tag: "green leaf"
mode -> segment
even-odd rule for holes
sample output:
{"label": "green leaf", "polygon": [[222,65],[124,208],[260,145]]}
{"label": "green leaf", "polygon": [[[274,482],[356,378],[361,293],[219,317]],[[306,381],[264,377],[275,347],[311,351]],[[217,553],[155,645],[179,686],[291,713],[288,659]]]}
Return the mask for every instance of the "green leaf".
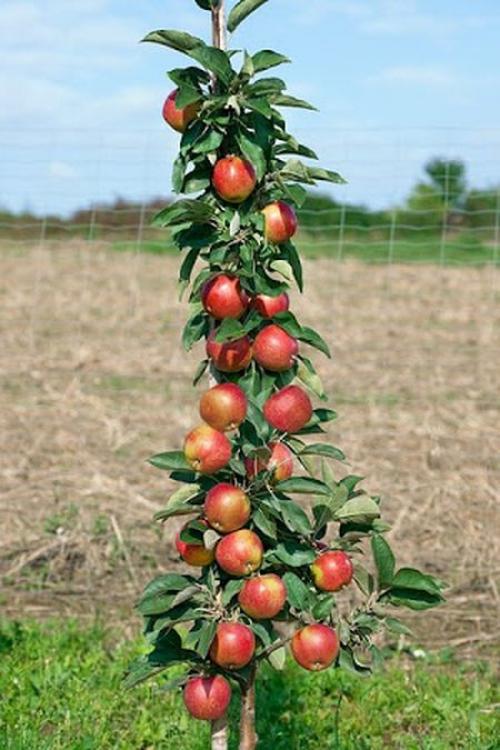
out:
{"label": "green leaf", "polygon": [[310,178],[317,180],[330,182],[336,184],[346,184],[346,180],[342,176],[336,172],[315,167],[307,167],[307,171]]}
{"label": "green leaf", "polygon": [[277,94],[271,96],[271,100],[274,105],[279,106],[292,107],[306,109],[310,110],[317,111],[317,108],[306,101],[297,98],[286,94]]}
{"label": "green leaf", "polygon": [[253,97],[245,99],[245,104],[251,109],[257,112],[267,119],[272,119],[274,114],[273,110],[265,98]]}
{"label": "green leaf", "polygon": [[176,631],[171,629],[167,632],[160,635],[156,642],[155,648],[147,657],[148,661],[153,664],[160,666],[167,665],[177,662],[189,660],[193,657],[193,653],[182,648],[182,644],[180,636]]}
{"label": "green leaf", "polygon": [[276,635],[272,627],[271,623],[261,622],[253,622],[249,625],[253,631],[257,636],[265,648],[269,647],[272,643],[273,639]]}
{"label": "green leaf", "polygon": [[204,47],[205,43],[199,38],[193,36],[187,33],[174,30],[156,30],[146,35],[141,42],[150,42],[160,44],[184,53],[189,54],[198,47]]}
{"label": "green leaf", "polygon": [[200,248],[194,247],[188,252],[183,261],[180,268],[179,275],[179,280],[189,282],[195,264],[197,259],[200,252]]}
{"label": "green leaf", "polygon": [[348,489],[349,493],[352,493],[360,482],[363,481],[364,477],[355,475],[348,475],[341,480],[341,484],[343,484]]}
{"label": "green leaf", "polygon": [[395,566],[395,557],[387,541],[381,536],[377,534],[372,537],[371,541],[372,551],[377,569],[379,586],[381,588],[385,588],[391,584],[394,578]]}
{"label": "green leaf", "polygon": [[282,647],[277,648],[268,655],[267,659],[272,667],[278,671],[282,671],[284,669],[286,662],[286,650],[284,646],[280,646]]}
{"label": "green leaf", "polygon": [[178,592],[190,584],[194,580],[190,577],[173,573],[161,575],[153,579],[145,588],[143,593],[143,597],[155,595],[168,592]]}
{"label": "green leaf", "polygon": [[219,343],[224,343],[228,341],[233,341],[242,338],[246,332],[242,324],[237,320],[230,318],[225,318],[217,330],[215,337],[215,341]]}
{"label": "green leaf", "polygon": [[305,365],[302,357],[298,365],[297,378],[316,395],[320,398],[325,399],[325,391],[321,379],[316,372],[312,372],[310,368]]}
{"label": "green leaf", "polygon": [[247,17],[267,1],[268,0],[239,0],[230,12],[227,23],[228,31],[232,33]]}
{"label": "green leaf", "polygon": [[283,182],[283,187],[286,193],[288,198],[299,208],[303,205],[307,197],[307,193],[306,189],[302,186],[298,184],[288,184]]}
{"label": "green leaf", "polygon": [[173,165],[172,174],[172,186],[175,193],[179,193],[181,190],[187,165],[183,155],[181,153],[175,160]]}
{"label": "green leaf", "polygon": [[185,325],[182,336],[182,342],[186,351],[190,351],[193,345],[203,337],[208,334],[209,325],[207,316],[204,312],[201,311],[195,312]]}
{"label": "green leaf", "polygon": [[198,642],[195,650],[200,655],[202,659],[206,659],[207,656],[215,635],[217,627],[217,622],[214,620],[209,620],[202,625]]}
{"label": "green leaf", "polygon": [[279,492],[297,494],[323,495],[328,496],[331,494],[331,490],[326,484],[319,480],[307,477],[294,477],[277,483],[276,488]]}
{"label": "green leaf", "polygon": [[164,227],[187,223],[202,224],[207,224],[214,215],[214,208],[207,203],[199,200],[187,199],[182,199],[165,208],[156,215],[152,221],[152,226]]}
{"label": "green leaf", "polygon": [[291,267],[297,286],[302,293],[303,290],[303,277],[302,264],[299,256],[297,251],[295,247],[292,243],[287,243],[285,250],[286,254],[285,260],[287,260]]}
{"label": "green leaf", "polygon": [[312,329],[308,327],[302,327],[302,330],[300,336],[298,336],[299,340],[310,345],[324,353],[327,357],[331,358],[330,350],[328,346],[324,340],[317,332]]}
{"label": "green leaf", "polygon": [[357,521],[355,522],[367,521],[380,516],[380,509],[376,502],[367,495],[362,495],[347,501],[335,514],[335,519],[342,521]]}
{"label": "green leaf", "polygon": [[[194,66],[189,66],[185,68],[177,68],[173,69],[167,73],[168,77],[179,87],[185,84],[192,86],[193,88],[197,88],[210,82],[210,77],[207,71]],[[182,141],[185,140],[183,135]]]}
{"label": "green leaf", "polygon": [[226,584],[224,589],[222,593],[222,603],[225,607],[229,604],[236,594],[238,594],[244,584],[244,580],[240,579],[232,579]]}
{"label": "green leaf", "polygon": [[[191,579],[174,574],[169,574],[155,578],[145,590],[143,595],[137,605],[138,611],[145,616],[156,615],[164,613],[190,599],[200,590],[198,586],[189,585]],[[179,589],[179,580],[183,578],[183,587]]]}
{"label": "green leaf", "polygon": [[289,159],[282,167],[279,173],[282,179],[301,182],[313,185],[316,183],[309,173],[309,168],[298,159]]}
{"label": "green leaf", "polygon": [[337,418],[337,414],[334,410],[323,408],[319,408],[314,410],[314,414],[317,418],[320,423],[324,423],[332,421]]}
{"label": "green leaf", "polygon": [[334,459],[340,461],[345,461],[345,454],[339,449],[329,444],[323,443],[316,443],[306,446],[300,453],[301,456],[306,455],[316,455]]}
{"label": "green leaf", "polygon": [[256,527],[263,533],[271,539],[277,540],[277,528],[276,523],[262,507],[258,507],[253,514],[252,519]]}
{"label": "green leaf", "polygon": [[251,96],[264,97],[264,96],[268,97],[271,95],[276,96],[282,92],[286,88],[286,84],[282,79],[274,77],[268,77],[266,78],[262,78],[247,87],[247,91]]}
{"label": "green leaf", "polygon": [[369,676],[371,673],[371,668],[367,665],[360,664],[356,659],[351,648],[343,646],[340,651],[338,661],[339,667],[350,673],[360,676]]}
{"label": "green leaf", "polygon": [[168,452],[157,454],[148,459],[148,462],[159,469],[171,471],[190,468],[182,451],[172,451]]}
{"label": "green leaf", "polygon": [[393,579],[391,584],[395,587],[413,589],[427,592],[431,594],[440,594],[442,589],[441,583],[432,576],[423,573],[413,568],[401,568],[396,574]]}
{"label": "green leaf", "polygon": [[179,89],[175,101],[176,107],[181,108],[185,107],[193,103],[198,102],[203,98],[202,93],[196,88],[187,84],[183,84]]}
{"label": "green leaf", "polygon": [[280,501],[281,514],[285,524],[292,532],[306,535],[310,534],[312,530],[311,523],[306,513],[299,505],[289,499]]}
{"label": "green leaf", "polygon": [[381,602],[387,602],[395,606],[403,606],[416,611],[422,611],[432,608],[441,604],[444,600],[441,594],[431,593],[421,590],[393,587],[381,597]]}
{"label": "green leaf", "polygon": [[384,620],[384,624],[387,629],[391,632],[400,635],[404,635],[413,636],[413,632],[403,623],[399,619],[391,617],[386,617]]}
{"label": "green leaf", "polygon": [[334,519],[339,510],[347,500],[348,494],[346,489],[341,484],[333,488],[329,487],[329,494],[313,507],[313,511],[316,522],[315,530],[318,531],[326,524]]}
{"label": "green leaf", "polygon": [[204,46],[189,50],[189,54],[217,77],[217,79],[226,86],[230,84],[236,74],[231,65],[228,54],[224,51],[215,47]]}
{"label": "green leaf", "polygon": [[168,500],[166,508],[156,513],[154,517],[155,521],[164,521],[173,516],[186,515],[194,512],[198,512],[200,503],[194,503],[195,500],[201,500],[204,494],[201,490],[200,485],[194,484],[190,484],[179,488]]}
{"label": "green leaf", "polygon": [[285,63],[289,63],[291,62],[289,58],[283,55],[270,50],[261,50],[253,55],[251,59],[255,73],[261,72]]}
{"label": "green leaf", "polygon": [[263,178],[266,173],[267,167],[267,163],[263,149],[254,141],[250,140],[245,134],[240,131],[237,136],[237,141],[245,158],[254,166],[259,181]]}
{"label": "green leaf", "polygon": [[327,595],[320,597],[318,601],[314,605],[312,609],[312,614],[315,619],[319,621],[324,620],[330,616],[332,610],[335,606],[335,598],[332,594],[327,594]]}
{"label": "green leaf", "polygon": [[266,557],[271,560],[276,560],[292,567],[302,567],[311,563],[316,559],[316,553],[314,549],[305,546],[293,540],[289,540],[284,542],[279,543],[275,549],[266,553]]}
{"label": "green leaf", "polygon": [[123,681],[123,685],[125,689],[130,689],[139,684],[164,671],[167,665],[160,666],[149,663],[148,658],[144,656],[134,661],[129,667],[126,675]]}
{"label": "green leaf", "polygon": [[205,359],[200,362],[193,378],[193,386],[197,385],[205,373],[210,363],[208,359]]}
{"label": "green leaf", "polygon": [[362,592],[366,596],[370,596],[374,592],[375,588],[375,583],[373,575],[368,571],[365,567],[358,563],[355,563],[354,579],[358,587]]}
{"label": "green leaf", "polygon": [[208,129],[203,136],[199,138],[193,147],[193,153],[206,154],[214,152],[219,148],[223,140],[223,134],[213,129]]}
{"label": "green leaf", "polygon": [[283,581],[286,587],[287,593],[287,600],[294,609],[301,612],[309,608],[310,592],[305,583],[295,574],[291,572],[286,572],[283,576]]}

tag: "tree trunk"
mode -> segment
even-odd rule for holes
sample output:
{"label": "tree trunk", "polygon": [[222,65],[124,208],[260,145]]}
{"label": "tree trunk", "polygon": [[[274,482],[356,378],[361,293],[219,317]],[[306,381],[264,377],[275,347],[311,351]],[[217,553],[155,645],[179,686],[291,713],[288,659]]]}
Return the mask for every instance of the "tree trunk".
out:
{"label": "tree trunk", "polygon": [[228,728],[226,715],[219,720],[212,722],[211,729],[211,750],[227,750],[228,746]]}
{"label": "tree trunk", "polygon": [[239,750],[256,750],[258,739],[255,728],[255,701],[256,693],[255,689],[256,671],[256,667],[254,666],[246,686],[242,691],[240,727],[240,741]]}
{"label": "tree trunk", "polygon": [[225,0],[220,0],[220,1],[217,7],[212,9],[212,26],[213,46],[225,50],[226,48],[225,14]]}
{"label": "tree trunk", "polygon": [[[218,7],[212,9],[212,30],[213,46],[224,50],[226,45],[224,0],[220,0]],[[228,746],[228,728],[227,717],[225,716],[217,721],[212,722],[211,731],[211,746],[212,750],[227,750]],[[213,376],[209,372],[209,383],[211,387],[217,382]]]}

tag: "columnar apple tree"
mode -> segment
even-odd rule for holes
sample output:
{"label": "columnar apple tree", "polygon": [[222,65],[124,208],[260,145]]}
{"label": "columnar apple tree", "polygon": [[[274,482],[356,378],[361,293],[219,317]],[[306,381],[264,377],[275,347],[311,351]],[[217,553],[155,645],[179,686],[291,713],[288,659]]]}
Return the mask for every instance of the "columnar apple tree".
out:
{"label": "columnar apple tree", "polygon": [[[213,721],[213,742],[225,747],[225,716],[233,689],[242,691],[241,749],[255,748],[254,689],[256,670],[264,661],[281,670],[288,644],[295,661],[308,671],[336,667],[367,674],[382,657],[373,637],[384,628],[399,634],[406,628],[394,614],[394,608],[427,609],[442,602],[442,583],[412,568],[398,568],[385,534],[389,527],[381,520],[380,501],[360,487],[361,478],[351,474],[338,478],[345,454],[324,440],[325,425],[337,417],[334,411],[319,404],[327,399],[309,353],[314,349],[329,357],[329,348],[319,333],[302,323],[289,308],[289,284],[303,288],[302,262],[292,240],[297,228],[296,210],[305,200],[307,187],[321,182],[342,183],[338,173],[312,165],[317,155],[288,133],[282,110],[286,107],[312,108],[286,92],[284,80],[266,72],[290,61],[283,55],[267,49],[252,53],[226,49],[223,0],[194,0],[199,7],[212,13],[213,47],[185,32],[170,30],[153,31],[145,40],[169,47],[191,58],[189,65],[167,73],[175,86],[162,109],[166,122],[182,134],[173,172],[173,191],[184,196],[157,214],[155,225],[168,228],[183,257],[179,273],[180,286],[189,292],[191,311],[181,339],[187,351],[203,339],[206,353],[195,375],[194,384],[210,379],[199,405],[200,421],[186,436],[183,449],[160,453],[149,460],[180,485],[157,516],[160,522],[181,515],[187,518],[175,541],[180,557],[194,572],[172,572],[155,578],[146,588],[137,608],[145,618],[145,632],[152,651],[132,665],[126,681],[132,686],[174,665],[185,664],[185,672],[166,685],[183,689],[185,706],[195,718]],[[227,27],[231,32],[266,0],[239,0],[230,11]]]}

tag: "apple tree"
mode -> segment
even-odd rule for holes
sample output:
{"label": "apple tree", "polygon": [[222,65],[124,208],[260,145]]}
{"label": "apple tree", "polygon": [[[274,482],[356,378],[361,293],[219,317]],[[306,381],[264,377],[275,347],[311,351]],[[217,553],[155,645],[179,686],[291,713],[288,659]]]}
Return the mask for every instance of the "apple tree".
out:
{"label": "apple tree", "polygon": [[173,190],[183,196],[156,215],[154,225],[167,228],[183,256],[179,272],[181,291],[189,293],[190,313],[181,338],[187,351],[204,339],[206,353],[194,377],[195,386],[208,374],[209,386],[200,399],[200,423],[187,434],[183,448],[155,454],[149,461],[180,485],[156,518],[162,522],[177,516],[187,517],[175,543],[180,556],[193,572],[172,571],[149,582],[137,606],[144,619],[150,652],[132,664],[125,682],[131,687],[175,665],[186,669],[163,687],[182,688],[186,708],[196,718],[212,721],[212,748],[227,747],[226,711],[233,691],[241,693],[240,749],[256,748],[255,713],[255,677],[263,661],[278,670],[284,667],[287,646],[296,662],[308,671],[335,667],[363,674],[371,672],[383,656],[373,637],[384,629],[400,634],[406,628],[394,614],[395,609],[425,610],[442,602],[442,582],[413,568],[398,568],[385,535],[389,527],[381,519],[380,498],[365,492],[357,475],[337,476],[345,457],[340,449],[325,441],[325,427],[337,414],[322,404],[327,399],[310,355],[310,349],[330,357],[329,348],[319,333],[304,324],[291,312],[288,291],[292,282],[303,292],[302,262],[292,240],[297,228],[296,210],[305,200],[307,187],[321,182],[342,183],[339,173],[315,165],[316,154],[287,131],[283,107],[313,108],[308,103],[289,94],[274,69],[290,61],[282,54],[266,49],[252,53],[226,49],[226,30],[232,32],[267,0],[238,0],[230,10],[226,24],[223,0],[194,0],[212,18],[212,46],[184,31],[158,30],[144,38],[190,57],[189,65],[168,72],[175,87],[162,109],[166,122],[181,134],[180,149],[173,168]]}

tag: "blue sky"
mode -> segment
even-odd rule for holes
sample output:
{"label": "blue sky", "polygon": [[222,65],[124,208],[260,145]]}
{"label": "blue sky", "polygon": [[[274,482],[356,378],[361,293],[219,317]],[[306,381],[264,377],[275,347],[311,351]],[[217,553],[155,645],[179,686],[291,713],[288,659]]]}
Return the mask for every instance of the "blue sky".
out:
{"label": "blue sky", "polygon": [[[340,169],[350,181],[348,187],[332,189],[339,200],[362,201],[378,207],[402,200],[421,171],[422,162],[434,154],[465,158],[473,184],[484,186],[500,183],[500,80],[498,41],[500,37],[500,4],[493,0],[272,0],[236,31],[232,41],[234,47],[273,48],[290,56],[294,64],[281,69],[292,93],[309,99],[321,109],[320,114],[287,110],[292,131],[319,152],[323,166]],[[209,16],[189,0],[2,0],[0,7],[0,88],[3,97],[0,112],[0,204],[15,209],[61,212],[119,195],[139,199],[168,193],[171,164],[178,138],[163,125],[159,112],[170,87],[164,71],[183,64],[186,58],[161,48],[136,43],[147,31],[157,28],[179,28],[207,37]]]}

